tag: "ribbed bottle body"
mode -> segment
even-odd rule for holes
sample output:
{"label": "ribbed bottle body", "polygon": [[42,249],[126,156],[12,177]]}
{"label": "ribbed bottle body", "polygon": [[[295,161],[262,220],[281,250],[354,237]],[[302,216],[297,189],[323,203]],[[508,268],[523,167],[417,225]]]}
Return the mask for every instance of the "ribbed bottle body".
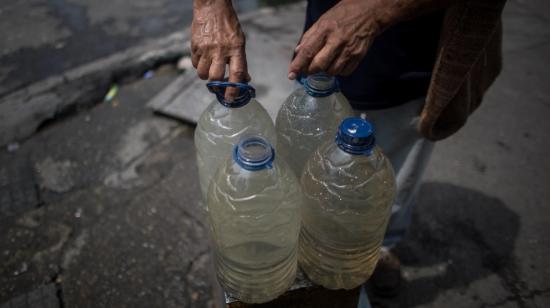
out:
{"label": "ribbed bottle body", "polygon": [[289,164],[299,177],[306,162],[309,157],[320,145],[328,140],[333,140],[339,125],[342,120],[353,115],[353,111],[347,100],[344,96],[337,92],[325,97],[316,97],[308,95],[303,88],[298,88],[286,99],[279,111],[276,120],[277,142],[277,148],[279,155],[283,157]]}
{"label": "ribbed bottle body", "polygon": [[206,200],[207,190],[214,174],[230,153],[234,145],[238,143],[239,139],[243,136],[248,135],[257,135],[265,138],[272,143],[276,142],[275,129],[273,123],[267,112],[254,98],[245,105],[237,108],[229,108],[224,106],[216,101],[212,102],[209,106],[203,113],[197,123],[194,139],[195,143],[197,163],[201,193],[205,202]]}
{"label": "ribbed bottle body", "polygon": [[301,178],[301,182],[305,200],[302,206],[302,225],[300,241],[300,265],[312,281],[330,289],[349,289],[354,288],[365,282],[371,275],[377,262],[379,251],[388,222],[396,188],[393,169],[389,161],[382,153],[378,147],[374,147],[370,155],[353,155],[343,151],[333,142],[327,142],[316,151],[308,161]]}
{"label": "ribbed bottle body", "polygon": [[269,301],[284,293],[294,281],[297,267],[297,255],[300,224],[300,205],[303,199],[298,180],[286,164],[276,157],[271,168],[254,171],[245,170],[232,159],[228,159],[218,171],[209,188],[208,197],[208,213],[214,252],[217,276],[224,289],[233,296],[247,303],[261,303]]}

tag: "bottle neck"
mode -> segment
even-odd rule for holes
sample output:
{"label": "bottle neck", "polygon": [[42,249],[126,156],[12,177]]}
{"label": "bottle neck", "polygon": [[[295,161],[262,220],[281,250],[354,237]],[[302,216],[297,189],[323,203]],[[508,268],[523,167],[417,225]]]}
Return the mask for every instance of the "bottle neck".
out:
{"label": "bottle neck", "polygon": [[338,136],[337,135],[336,141],[336,145],[343,151],[350,154],[355,155],[361,155],[370,156],[372,153],[376,145],[375,138],[372,138],[371,142],[367,144],[362,144],[360,145],[348,143],[338,138]]}
{"label": "bottle neck", "polygon": [[236,98],[232,101],[227,101],[224,97],[218,98],[218,102],[222,105],[228,108],[239,108],[244,106],[248,104],[252,99],[252,97],[248,95],[241,95]]}
{"label": "bottle neck", "polygon": [[304,89],[308,95],[315,97],[323,97],[331,95],[335,92],[339,92],[339,85],[337,80],[335,77],[324,74],[314,74],[316,75],[311,75],[306,78],[303,82]]}
{"label": "bottle neck", "polygon": [[266,139],[258,136],[253,136],[242,139],[234,148],[233,159],[238,165],[247,170],[254,171],[260,170],[268,168],[268,169],[272,168],[272,163],[275,157],[275,153],[273,148]]}
{"label": "bottle neck", "polygon": [[355,155],[371,155],[372,151],[376,144],[374,133],[374,129],[368,121],[360,118],[346,118],[341,124],[337,133],[335,142],[339,148],[348,153]]}

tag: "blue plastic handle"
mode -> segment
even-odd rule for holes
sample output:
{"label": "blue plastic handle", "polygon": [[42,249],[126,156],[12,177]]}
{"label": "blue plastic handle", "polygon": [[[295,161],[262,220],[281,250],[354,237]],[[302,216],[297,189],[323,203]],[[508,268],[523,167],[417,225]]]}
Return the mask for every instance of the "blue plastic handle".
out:
{"label": "blue plastic handle", "polygon": [[[251,99],[255,97],[255,89],[250,85],[246,83],[237,83],[221,81],[212,81],[207,83],[207,87],[210,92],[216,95],[217,100],[223,105],[227,107],[234,108],[241,107],[247,104]],[[230,102],[225,99],[225,92],[228,87],[234,87],[239,89],[237,96],[234,101]]]}

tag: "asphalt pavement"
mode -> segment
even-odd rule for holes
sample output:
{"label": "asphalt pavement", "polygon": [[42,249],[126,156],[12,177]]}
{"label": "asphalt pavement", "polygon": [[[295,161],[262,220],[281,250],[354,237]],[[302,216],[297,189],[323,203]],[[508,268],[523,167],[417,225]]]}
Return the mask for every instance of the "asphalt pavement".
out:
{"label": "asphalt pavement", "polygon": [[[209,307],[213,300],[205,220],[198,206],[200,196],[196,175],[192,126],[151,113],[144,104],[176,77],[177,71],[168,65],[157,70],[153,77],[123,84],[114,99],[43,125],[31,138],[0,151],[0,308],[17,307]],[[550,77],[550,20],[545,14],[550,8],[548,2],[509,0],[505,10],[504,70],[481,106],[459,133],[437,144],[420,191],[410,232],[396,250],[404,265],[404,285],[398,297],[392,299],[370,298],[375,307],[550,307],[550,241],[547,235],[550,222],[550,162],[545,158],[550,150],[547,134],[550,130],[550,88],[546,85]],[[75,30],[46,13],[36,5],[36,21],[59,27],[40,36],[52,38],[47,42],[69,41]],[[106,17],[117,12],[132,14],[112,1],[113,9],[86,11],[87,21],[103,21],[113,29],[123,29],[125,24]],[[17,38],[21,48],[3,46],[2,50],[33,50],[56,48],[52,44]],[[8,57],[16,51],[2,54],[0,77],[11,78]],[[157,4],[134,1],[153,13]],[[2,5],[2,14],[7,14],[6,6],[17,7],[21,2]],[[3,82],[2,91],[18,86]],[[16,63],[23,72],[24,63]]]}
{"label": "asphalt pavement", "polygon": [[[2,34],[0,41],[0,97],[30,84],[100,58],[189,27],[192,16],[192,1],[164,0],[47,0],[0,1],[0,30]],[[247,12],[268,5],[292,2],[288,0],[282,1],[236,0],[235,4],[238,12]]]}

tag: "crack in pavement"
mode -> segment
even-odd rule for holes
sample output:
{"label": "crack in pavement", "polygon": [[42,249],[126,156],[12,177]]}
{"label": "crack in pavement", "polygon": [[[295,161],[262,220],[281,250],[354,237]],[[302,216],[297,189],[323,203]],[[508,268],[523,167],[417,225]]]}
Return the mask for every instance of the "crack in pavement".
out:
{"label": "crack in pavement", "polygon": [[523,300],[531,300],[536,296],[543,295],[547,293],[550,293],[550,287],[545,289],[530,290],[527,294],[516,295],[512,295],[508,296],[502,300],[494,303],[483,303],[481,307],[482,308],[496,307],[500,307],[507,303],[511,302],[518,303],[518,295]]}
{"label": "crack in pavement", "polygon": [[199,259],[205,255],[206,255],[209,253],[209,249],[204,249],[206,250],[199,251],[195,256],[189,263],[184,272],[184,277],[188,277],[187,276],[191,271],[193,266],[198,260]]}
{"label": "crack in pavement", "polygon": [[482,250],[480,254],[483,266],[496,274],[502,282],[505,289],[512,294],[509,298],[515,302],[520,308],[528,308],[527,304],[521,294],[524,291],[528,290],[526,283],[521,280],[519,275],[517,272],[517,262],[512,255],[509,259],[505,259],[494,250],[485,239],[480,231],[474,226],[472,221],[459,222],[457,220],[454,224],[458,230],[459,230]]}
{"label": "crack in pavement", "polygon": [[51,281],[54,285],[56,289],[56,293],[55,294],[58,301],[59,305],[60,308],[65,308],[65,301],[63,295],[62,280],[63,282],[62,275],[63,270],[61,268],[59,271],[52,276]]}

